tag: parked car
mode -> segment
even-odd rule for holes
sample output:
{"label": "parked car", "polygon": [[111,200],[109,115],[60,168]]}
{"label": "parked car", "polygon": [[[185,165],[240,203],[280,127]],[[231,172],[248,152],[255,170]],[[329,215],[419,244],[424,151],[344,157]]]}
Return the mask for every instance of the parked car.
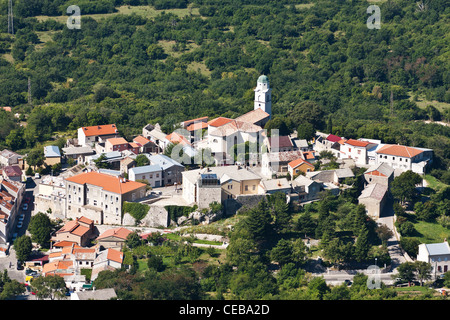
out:
{"label": "parked car", "polygon": [[19,221],[23,221],[24,219],[25,214],[24,216],[24,214],[20,214],[19,219]]}
{"label": "parked car", "polygon": [[19,221],[17,225],[17,228],[21,228],[23,225],[23,221]]}
{"label": "parked car", "polygon": [[13,243],[16,239],[18,235],[17,233],[14,233],[12,237],[12,241]]}
{"label": "parked car", "polygon": [[17,260],[17,270],[23,270],[24,269],[23,264],[23,262],[19,260]]}
{"label": "parked car", "polygon": [[40,179],[40,174],[39,173],[35,173],[35,179]]}
{"label": "parked car", "polygon": [[22,211],[27,211],[28,209],[28,204],[26,203],[24,203],[22,209],[24,210]]}

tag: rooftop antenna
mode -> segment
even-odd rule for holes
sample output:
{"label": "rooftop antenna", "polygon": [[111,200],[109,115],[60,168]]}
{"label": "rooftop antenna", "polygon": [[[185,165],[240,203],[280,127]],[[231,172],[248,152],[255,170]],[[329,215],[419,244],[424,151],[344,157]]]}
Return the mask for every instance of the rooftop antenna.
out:
{"label": "rooftop antenna", "polygon": [[13,15],[12,4],[12,0],[8,0],[8,33],[14,35],[14,26]]}

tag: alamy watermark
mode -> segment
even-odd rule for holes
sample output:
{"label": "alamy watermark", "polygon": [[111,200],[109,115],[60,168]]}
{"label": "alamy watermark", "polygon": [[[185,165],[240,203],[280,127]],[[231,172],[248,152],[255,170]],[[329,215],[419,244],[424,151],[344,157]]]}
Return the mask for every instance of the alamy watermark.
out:
{"label": "alamy watermark", "polygon": [[72,15],[68,17],[66,24],[69,30],[70,29],[81,29],[81,11],[78,5],[71,5],[66,9],[67,14],[71,14]]}
{"label": "alamy watermark", "polygon": [[378,5],[370,5],[367,9],[367,13],[370,14],[371,14],[367,20],[366,24],[368,29],[380,29],[381,27],[381,11]]}

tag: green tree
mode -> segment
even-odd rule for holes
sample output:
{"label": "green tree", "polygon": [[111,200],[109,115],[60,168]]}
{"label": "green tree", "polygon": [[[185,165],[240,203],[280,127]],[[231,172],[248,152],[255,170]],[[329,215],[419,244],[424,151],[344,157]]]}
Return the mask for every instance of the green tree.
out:
{"label": "green tree", "polygon": [[53,225],[51,221],[47,215],[39,211],[37,214],[31,217],[30,222],[28,227],[28,231],[30,232],[32,241],[37,243],[44,247],[48,247],[49,245],[51,231],[53,230]]}
{"label": "green tree", "polygon": [[415,261],[414,263],[417,276],[417,277],[420,282],[421,286],[423,286],[423,281],[431,279],[432,275],[432,270],[433,268],[431,264],[423,261]]}
{"label": "green tree", "polygon": [[152,256],[148,257],[147,263],[148,267],[157,271],[158,272],[162,272],[165,268],[162,257],[158,255],[150,255]]}
{"label": "green tree", "polygon": [[137,167],[149,165],[150,163],[148,157],[142,154],[138,155],[137,155],[135,159]]}
{"label": "green tree", "polygon": [[10,280],[3,285],[3,290],[0,294],[0,300],[11,300],[15,298],[16,296],[24,294],[26,290],[24,284],[16,280]]}
{"label": "green tree", "polygon": [[309,281],[307,288],[307,291],[310,298],[314,300],[322,300],[326,294],[330,292],[330,288],[327,286],[326,281],[322,278],[324,277],[315,277]]}
{"label": "green tree", "polygon": [[410,286],[412,281],[415,279],[415,275],[416,267],[414,263],[412,262],[407,262],[403,263],[397,268],[398,272],[397,277],[403,281],[409,282],[408,283],[409,287]]}
{"label": "green tree", "polygon": [[394,179],[392,183],[391,192],[394,197],[400,200],[401,203],[410,202],[414,200],[417,196],[417,192],[415,186],[422,182],[422,177],[416,173],[409,170],[404,172]]}
{"label": "green tree", "polygon": [[307,211],[301,215],[298,219],[296,225],[296,229],[297,231],[306,235],[311,235],[315,233],[315,230],[317,225],[315,221],[312,217],[310,212],[308,211]]}
{"label": "green tree", "polygon": [[39,299],[51,299],[51,300],[64,298],[67,290],[64,278],[57,276],[51,275],[48,275],[35,278],[31,281],[31,285],[34,290],[36,290],[36,297]]}
{"label": "green tree", "polygon": [[361,262],[367,259],[370,248],[371,247],[369,241],[369,231],[367,227],[363,227],[360,232],[357,238],[355,246],[355,257],[358,262]]}
{"label": "green tree", "polygon": [[303,122],[305,123],[301,123],[297,128],[297,138],[300,139],[304,139],[308,141],[312,140],[315,136],[316,131],[313,125],[309,123]]}
{"label": "green tree", "polygon": [[137,232],[132,232],[128,234],[126,238],[125,243],[126,244],[128,248],[133,249],[143,244],[143,241]]}
{"label": "green tree", "polygon": [[279,263],[281,267],[288,263],[293,262],[294,259],[293,254],[293,247],[291,242],[285,239],[280,239],[275,247],[273,247],[270,253],[271,260]]}
{"label": "green tree", "polygon": [[16,256],[18,260],[23,261],[27,261],[32,251],[32,242],[30,237],[26,235],[22,235],[15,240],[14,245],[14,249],[16,252]]}

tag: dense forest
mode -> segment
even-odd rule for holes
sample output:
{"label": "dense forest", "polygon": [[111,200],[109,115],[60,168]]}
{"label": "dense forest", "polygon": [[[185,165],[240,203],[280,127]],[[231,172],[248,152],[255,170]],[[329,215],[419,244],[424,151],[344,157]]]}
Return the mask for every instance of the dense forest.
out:
{"label": "dense forest", "polygon": [[[450,84],[449,44],[449,6],[447,0],[422,1],[422,6],[410,1],[393,0],[377,2],[381,10],[381,29],[370,29],[366,26],[368,1],[315,1],[213,0],[108,0],[96,1],[80,0],[78,4],[81,9],[81,30],[66,27],[68,0],[14,0],[14,36],[7,33],[7,0],[0,0],[0,106],[12,106],[13,113],[0,112],[0,146],[25,152],[59,134],[73,134],[78,127],[98,124],[115,123],[126,138],[138,133],[145,124],[158,122],[169,132],[177,122],[201,116],[237,116],[252,109],[253,89],[260,74],[268,75],[273,91],[274,119],[292,131],[305,124],[349,138],[362,137],[380,139],[386,143],[396,143],[435,149],[434,167],[444,171],[449,165],[449,128],[438,124],[427,124],[422,120],[449,121]],[[16,113],[20,114],[19,121],[12,116]],[[121,14],[124,7],[130,14]],[[28,96],[28,79],[31,86]]]}

